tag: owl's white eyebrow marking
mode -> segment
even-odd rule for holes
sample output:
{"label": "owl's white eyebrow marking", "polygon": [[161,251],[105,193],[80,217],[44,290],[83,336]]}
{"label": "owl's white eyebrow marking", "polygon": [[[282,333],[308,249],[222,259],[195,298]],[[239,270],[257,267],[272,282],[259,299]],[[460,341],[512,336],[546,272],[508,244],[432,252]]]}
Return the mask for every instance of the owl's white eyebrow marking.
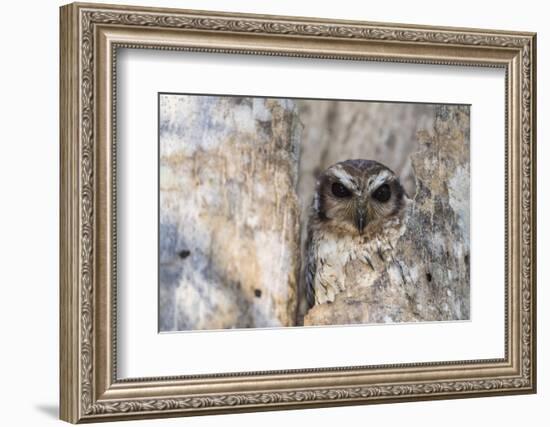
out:
{"label": "owl's white eyebrow marking", "polygon": [[368,179],[367,184],[367,191],[371,191],[377,188],[393,176],[390,172],[386,170],[382,170],[379,174]]}
{"label": "owl's white eyebrow marking", "polygon": [[352,189],[356,189],[357,185],[357,184],[354,178],[349,175],[341,165],[338,165],[333,168],[332,173],[340,182],[342,184],[346,186],[347,188]]}

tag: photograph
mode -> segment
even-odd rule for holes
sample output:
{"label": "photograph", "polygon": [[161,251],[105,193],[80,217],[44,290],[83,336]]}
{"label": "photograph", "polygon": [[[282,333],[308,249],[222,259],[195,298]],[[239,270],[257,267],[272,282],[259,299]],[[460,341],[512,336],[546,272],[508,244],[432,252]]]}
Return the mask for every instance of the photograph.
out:
{"label": "photograph", "polygon": [[[48,17],[43,3],[31,17],[60,30],[40,32],[50,44],[27,61],[16,42],[16,63],[34,70],[41,59],[59,71],[58,85],[27,79],[34,96],[21,96],[21,84],[12,84],[15,97],[29,107],[52,98],[37,92],[37,84],[57,97],[30,120],[24,113],[7,146],[23,152],[8,157],[30,183],[27,190],[14,175],[6,182],[20,195],[15,215],[36,212],[42,197],[53,199],[29,162],[29,144],[19,143],[23,130],[36,133],[37,150],[45,149],[44,134],[59,132],[59,147],[36,157],[48,172],[57,160],[58,209],[45,209],[58,219],[55,227],[40,226],[41,231],[58,233],[58,259],[35,257],[60,275],[58,293],[43,287],[41,279],[31,280],[44,295],[31,301],[57,314],[47,348],[58,338],[58,350],[42,357],[28,378],[41,385],[40,374],[58,376],[51,385],[61,421],[80,423],[187,417],[257,412],[249,416],[283,416],[285,410],[322,408],[369,404],[369,418],[391,403],[409,402],[378,413],[381,424],[420,418],[409,411],[429,400],[439,424],[469,398],[537,394],[541,342],[536,334],[545,311],[536,307],[544,299],[537,288],[537,245],[546,241],[537,237],[538,194],[537,133],[537,76],[544,59],[536,53],[542,39],[534,30],[544,27],[540,13],[523,20],[514,8],[457,8],[451,16],[435,7],[388,7],[384,14],[355,1],[353,9],[339,4],[329,11],[292,2],[292,8],[255,3],[254,7],[198,5],[135,5],[79,3],[65,4]],[[540,418],[541,395],[489,400],[479,407],[513,425]],[[21,302],[30,299],[9,297],[8,319],[28,320],[35,331],[37,315],[21,317]],[[5,220],[19,242],[10,252],[29,253],[21,232],[41,222],[27,221],[22,229]],[[29,269],[27,255],[6,283],[19,284]],[[454,421],[463,427],[478,418],[476,410],[464,410]],[[20,351],[21,328],[16,327],[18,356],[36,353],[36,342]],[[54,412],[49,401],[39,400],[35,413]],[[527,418],[511,401],[530,401]],[[13,414],[29,413],[27,406],[15,405]],[[37,253],[53,256],[51,242]],[[45,397],[44,388],[25,387]],[[45,320],[53,317],[31,306]]]}
{"label": "photograph", "polygon": [[159,332],[257,328],[266,328],[470,320],[470,105],[388,102],[364,100],[313,99],[159,92],[158,97],[158,160],[159,164],[158,237]]}

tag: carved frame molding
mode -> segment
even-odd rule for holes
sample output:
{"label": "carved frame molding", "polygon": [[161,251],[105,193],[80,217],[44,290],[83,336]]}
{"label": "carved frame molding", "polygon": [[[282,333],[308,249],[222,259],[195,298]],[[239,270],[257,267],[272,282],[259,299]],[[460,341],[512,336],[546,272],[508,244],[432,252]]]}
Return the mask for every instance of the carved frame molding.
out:
{"label": "carved frame molding", "polygon": [[[535,104],[536,34],[525,33],[282,17],[86,4],[73,4],[61,7],[61,83],[60,87],[61,183],[61,273],[60,288],[61,318],[61,419],[74,422],[354,404],[536,392],[535,290],[536,262]],[[123,381],[116,378],[116,191],[116,157],[114,136],[116,128],[116,49],[122,47],[360,60],[498,67],[506,68],[506,228],[506,336],[505,359],[281,371],[166,378],[147,378]]]}

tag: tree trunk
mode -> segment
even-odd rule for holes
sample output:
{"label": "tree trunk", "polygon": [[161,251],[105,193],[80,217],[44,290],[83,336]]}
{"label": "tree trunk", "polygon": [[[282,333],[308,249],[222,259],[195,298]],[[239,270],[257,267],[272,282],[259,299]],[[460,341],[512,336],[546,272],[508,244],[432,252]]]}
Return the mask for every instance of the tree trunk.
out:
{"label": "tree trunk", "polygon": [[162,95],[160,102],[160,325],[161,331],[257,327],[290,326],[295,324],[300,253],[299,246],[299,207],[296,193],[298,160],[301,128],[295,104],[290,100],[207,96]]}

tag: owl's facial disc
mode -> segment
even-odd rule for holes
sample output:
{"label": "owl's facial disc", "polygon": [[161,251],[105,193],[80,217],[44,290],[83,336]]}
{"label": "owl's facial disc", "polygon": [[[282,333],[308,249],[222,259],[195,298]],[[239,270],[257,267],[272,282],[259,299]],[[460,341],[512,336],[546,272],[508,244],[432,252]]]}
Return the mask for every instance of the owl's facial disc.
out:
{"label": "owl's facial disc", "polygon": [[366,234],[368,230],[400,212],[403,206],[404,191],[392,171],[378,163],[370,161],[355,161],[351,160],[339,163],[327,169],[320,179],[314,205],[319,219],[327,224],[349,234]]}

